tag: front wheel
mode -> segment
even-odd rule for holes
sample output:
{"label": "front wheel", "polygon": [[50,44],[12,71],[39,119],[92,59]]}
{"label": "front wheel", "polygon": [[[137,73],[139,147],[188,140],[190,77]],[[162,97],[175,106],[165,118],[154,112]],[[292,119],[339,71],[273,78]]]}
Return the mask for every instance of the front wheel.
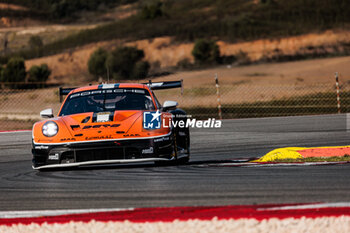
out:
{"label": "front wheel", "polygon": [[178,159],[166,161],[156,161],[153,163],[157,166],[163,166],[180,165],[184,165],[188,163],[190,158],[188,155],[187,157],[183,157]]}
{"label": "front wheel", "polygon": [[173,150],[172,154],[173,160],[165,161],[156,161],[154,162],[156,166],[175,165],[182,165],[188,163],[190,158],[190,150],[188,145],[187,150],[186,156],[181,156],[179,159],[179,152],[181,155],[183,149],[179,151],[179,149],[177,143],[177,137],[175,133],[173,136]]}
{"label": "front wheel", "polygon": [[180,165],[187,164],[189,162],[190,158],[189,154],[188,156],[180,158],[179,157],[176,161],[175,159],[176,164]]}

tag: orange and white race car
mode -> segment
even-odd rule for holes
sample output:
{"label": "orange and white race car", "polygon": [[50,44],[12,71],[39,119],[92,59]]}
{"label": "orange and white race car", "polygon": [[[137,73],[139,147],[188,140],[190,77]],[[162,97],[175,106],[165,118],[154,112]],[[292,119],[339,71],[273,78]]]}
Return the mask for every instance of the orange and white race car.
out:
{"label": "orange and white race car", "polygon": [[182,81],[173,81],[144,84],[132,84],[128,83],[95,85],[78,88],[60,88],[60,96],[67,95],[59,111],[58,116],[54,117],[52,108],[44,110],[39,114],[47,119],[34,124],[32,132],[32,139],[33,169],[40,169],[118,163],[145,162],[151,161],[156,162],[172,161],[177,162],[188,162],[190,154],[190,139],[188,127],[179,127],[180,124],[172,123],[187,120],[186,112],[177,108],[177,101],[166,101],[161,106],[152,90],[182,87]]}

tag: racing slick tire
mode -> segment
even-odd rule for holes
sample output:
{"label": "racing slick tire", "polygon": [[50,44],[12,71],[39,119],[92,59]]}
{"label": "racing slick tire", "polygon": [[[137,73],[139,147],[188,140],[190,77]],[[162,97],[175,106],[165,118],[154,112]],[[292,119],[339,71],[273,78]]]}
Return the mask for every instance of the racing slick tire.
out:
{"label": "racing slick tire", "polygon": [[[173,139],[173,149],[174,147],[173,156],[174,160],[164,161],[157,161],[156,160],[155,165],[159,166],[170,165],[182,165],[188,163],[190,159],[190,133],[188,128],[176,128],[172,129],[174,130],[172,135]],[[179,109],[175,109],[176,113],[179,114],[179,113],[185,115],[184,111]],[[179,159],[179,153],[180,155],[179,148],[181,151],[181,153],[185,153],[183,152],[186,151],[185,156],[181,156]],[[182,119],[177,118],[176,121],[183,120],[187,120],[187,118],[180,118]]]}

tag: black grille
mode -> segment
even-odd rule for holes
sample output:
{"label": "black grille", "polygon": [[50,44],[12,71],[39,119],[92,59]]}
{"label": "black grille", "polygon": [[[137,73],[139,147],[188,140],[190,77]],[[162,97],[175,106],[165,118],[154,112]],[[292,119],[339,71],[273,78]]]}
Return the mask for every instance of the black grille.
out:
{"label": "black grille", "polygon": [[111,160],[124,159],[124,155],[123,148],[105,148],[101,149],[97,149],[81,150],[77,150],[76,153],[76,162],[80,162],[98,160]]}

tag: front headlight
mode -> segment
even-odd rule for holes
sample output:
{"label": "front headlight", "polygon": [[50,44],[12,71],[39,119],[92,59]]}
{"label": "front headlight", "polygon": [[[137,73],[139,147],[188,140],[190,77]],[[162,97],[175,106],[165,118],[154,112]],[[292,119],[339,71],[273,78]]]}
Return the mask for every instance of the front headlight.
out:
{"label": "front headlight", "polygon": [[48,137],[51,137],[56,135],[58,131],[58,126],[55,122],[51,121],[46,122],[43,126],[42,129],[43,136],[44,135]]}

